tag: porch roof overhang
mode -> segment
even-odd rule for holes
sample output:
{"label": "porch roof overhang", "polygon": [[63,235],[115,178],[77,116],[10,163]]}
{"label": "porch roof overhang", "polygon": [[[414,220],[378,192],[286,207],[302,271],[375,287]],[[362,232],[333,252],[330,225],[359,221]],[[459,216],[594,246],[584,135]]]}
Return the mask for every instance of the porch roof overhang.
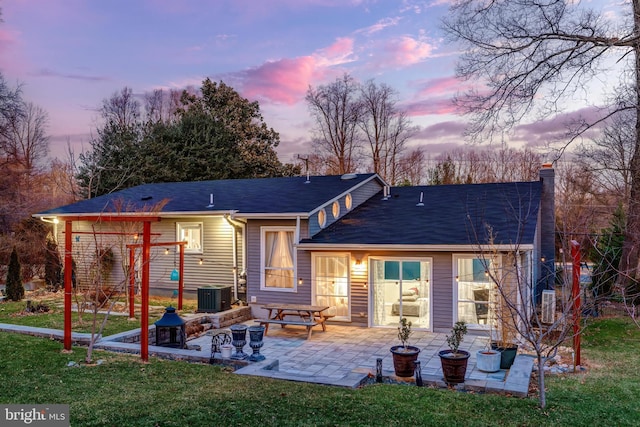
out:
{"label": "porch roof overhang", "polygon": [[185,211],[155,212],[147,216],[143,213],[137,212],[107,213],[72,213],[50,214],[33,214],[33,218],[39,218],[47,222],[56,219],[63,221],[67,220],[76,221],[80,220],[87,221],[103,218],[111,218],[118,217],[120,221],[132,221],[139,220],[140,217],[157,217],[159,221],[161,218],[196,217],[227,217],[238,220],[253,219],[289,219],[294,220],[299,219],[309,219],[310,212],[265,213],[243,213],[236,210],[221,210],[219,211]]}
{"label": "porch roof overhang", "polygon": [[44,221],[49,222],[56,219],[64,221],[72,221],[113,222],[143,222],[147,221],[156,222],[161,220],[161,215],[154,213],[131,212],[129,213],[84,213],[62,214],[33,214],[33,218],[39,218]]}
{"label": "porch roof overhang", "polygon": [[515,244],[511,245],[507,244],[491,245],[407,245],[375,244],[333,244],[311,243],[300,243],[295,246],[303,250],[311,250],[324,251],[328,250],[335,251],[379,251],[398,252],[402,251],[431,252],[485,252],[489,251],[510,252],[519,251],[524,252],[534,250],[534,244]]}

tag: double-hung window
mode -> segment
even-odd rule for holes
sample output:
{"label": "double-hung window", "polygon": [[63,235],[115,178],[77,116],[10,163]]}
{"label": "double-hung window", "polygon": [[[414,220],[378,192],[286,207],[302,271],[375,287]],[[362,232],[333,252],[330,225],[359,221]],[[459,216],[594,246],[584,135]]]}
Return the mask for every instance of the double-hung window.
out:
{"label": "double-hung window", "polygon": [[266,290],[285,291],[294,292],[297,290],[295,278],[295,267],[296,257],[294,243],[295,245],[295,227],[261,227],[261,233],[262,251],[261,258],[262,270],[261,285],[261,289]]}

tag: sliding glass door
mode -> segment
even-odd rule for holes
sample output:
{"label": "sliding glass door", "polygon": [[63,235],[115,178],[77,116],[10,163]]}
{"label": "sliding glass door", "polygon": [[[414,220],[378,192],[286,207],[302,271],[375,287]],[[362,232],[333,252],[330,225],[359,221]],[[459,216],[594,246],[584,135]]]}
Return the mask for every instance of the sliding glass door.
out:
{"label": "sliding glass door", "polygon": [[405,317],[412,322],[414,327],[431,329],[430,286],[431,268],[432,264],[430,259],[378,258],[370,257],[370,273],[371,293],[370,297],[372,314],[371,319],[372,326],[397,326],[401,317]]}

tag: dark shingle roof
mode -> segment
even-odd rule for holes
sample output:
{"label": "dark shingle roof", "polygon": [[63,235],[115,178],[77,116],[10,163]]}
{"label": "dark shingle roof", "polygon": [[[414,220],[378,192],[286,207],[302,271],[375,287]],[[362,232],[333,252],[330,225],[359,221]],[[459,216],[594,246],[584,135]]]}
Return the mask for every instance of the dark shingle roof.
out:
{"label": "dark shingle roof", "polygon": [[[120,211],[116,206],[121,199],[127,211],[139,211],[159,203],[164,199],[169,200],[162,209],[162,213],[173,212],[208,212],[237,210],[241,213],[263,213],[268,214],[285,213],[307,213],[337,196],[374,176],[374,174],[360,174],[350,179],[341,179],[341,176],[312,176],[309,184],[305,183],[307,177],[295,177],[252,179],[223,180],[188,182],[146,184],[42,212],[37,215],[93,214]],[[214,208],[207,208],[212,192],[214,196]]]}
{"label": "dark shingle roof", "polygon": [[[383,192],[379,193],[338,221],[302,243],[322,244],[385,245],[472,245],[487,242],[487,224],[493,228],[496,244],[532,244],[534,240],[541,193],[541,182],[521,182],[517,183],[504,183],[403,187],[392,188],[390,199],[383,200]],[[421,191],[424,206],[418,207]]]}

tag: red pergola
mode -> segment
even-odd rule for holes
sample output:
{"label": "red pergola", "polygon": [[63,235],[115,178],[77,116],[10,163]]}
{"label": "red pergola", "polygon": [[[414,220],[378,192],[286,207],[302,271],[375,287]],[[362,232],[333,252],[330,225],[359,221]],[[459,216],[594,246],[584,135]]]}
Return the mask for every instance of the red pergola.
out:
{"label": "red pergola", "polygon": [[[72,321],[71,317],[72,293],[72,221],[115,222],[143,222],[142,244],[127,245],[130,249],[130,261],[135,253],[135,248],[140,247],[142,252],[141,297],[141,357],[144,362],[148,361],[149,331],[149,296],[150,250],[151,246],[183,245],[185,242],[151,243],[151,222],[160,222],[160,217],[154,214],[120,215],[103,214],[103,215],[64,216],[65,226],[64,280],[65,289],[64,304],[64,350],[71,350],[72,344]],[[181,309],[183,284],[184,250],[180,250],[179,290],[179,309]],[[133,306],[131,302],[132,294],[130,291],[130,316]]]}
{"label": "red pergola", "polygon": [[[162,242],[150,243],[150,247],[180,245],[179,269],[178,290],[178,310],[182,310],[183,300],[183,294],[184,280],[183,276],[184,264],[184,249],[185,241],[174,242]],[[134,268],[130,268],[129,273],[129,317],[134,318],[134,298],[135,272]],[[128,244],[126,246],[129,251],[129,256],[130,266],[134,265],[135,261],[135,249],[143,247],[143,244]]]}

